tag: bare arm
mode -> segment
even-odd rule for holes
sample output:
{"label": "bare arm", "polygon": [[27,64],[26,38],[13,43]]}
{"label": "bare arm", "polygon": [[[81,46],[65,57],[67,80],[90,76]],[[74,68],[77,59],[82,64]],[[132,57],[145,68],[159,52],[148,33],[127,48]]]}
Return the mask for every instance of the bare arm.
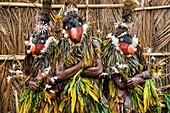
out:
{"label": "bare arm", "polygon": [[[84,70],[83,72],[83,76],[90,77],[98,77],[103,71],[103,67],[101,59],[100,53],[97,49],[96,53],[97,51],[97,55],[96,66],[95,67],[91,67]],[[98,48],[101,49],[99,42],[96,40],[94,40],[95,43]]]}
{"label": "bare arm", "polygon": [[113,80],[117,86],[118,88],[123,89],[128,88],[126,87],[133,88],[137,85],[145,82],[146,81],[142,78],[138,76],[138,73],[137,76],[131,77],[130,78],[128,81],[124,79],[124,78],[119,75],[117,77],[115,74],[115,78],[114,76]]}
{"label": "bare arm", "polygon": [[69,68],[62,71],[61,68],[61,64],[57,66],[55,74],[55,76],[59,77],[57,79],[57,81],[63,81],[68,79],[74,76],[82,67],[82,62],[79,62],[79,63]]}
{"label": "bare arm", "polygon": [[152,73],[151,75],[150,71],[144,71],[140,73],[135,75],[135,77],[137,77],[145,79],[151,79],[152,77]]}
{"label": "bare arm", "polygon": [[[81,69],[82,69],[82,62],[79,62],[79,63],[69,68],[62,71],[61,68],[61,64],[62,66],[61,62],[60,65],[58,65],[56,69],[55,76],[59,77],[56,79],[59,81],[61,81],[66,80],[72,77]],[[84,70],[83,72],[83,76],[92,77],[97,77],[103,72],[103,68],[101,60],[100,53],[101,52],[97,51],[98,59],[96,61],[96,65],[95,67],[91,67]],[[94,43],[99,47],[100,50],[100,44],[97,42]]]}
{"label": "bare arm", "polygon": [[145,83],[145,79],[149,79],[152,78],[152,74],[148,71],[144,71],[140,73],[135,75],[136,76],[129,78],[131,79],[127,81],[127,87],[128,85],[131,89],[132,88],[139,84]]}
{"label": "bare arm", "polygon": [[115,83],[120,89],[124,89],[128,87],[127,86],[131,88],[133,88],[137,85],[140,84],[145,83],[145,79],[153,78],[152,77],[152,73],[151,75],[149,71],[144,71],[140,73],[135,75],[136,76],[132,77],[127,81],[121,77],[119,75],[114,77],[114,79],[113,79]]}

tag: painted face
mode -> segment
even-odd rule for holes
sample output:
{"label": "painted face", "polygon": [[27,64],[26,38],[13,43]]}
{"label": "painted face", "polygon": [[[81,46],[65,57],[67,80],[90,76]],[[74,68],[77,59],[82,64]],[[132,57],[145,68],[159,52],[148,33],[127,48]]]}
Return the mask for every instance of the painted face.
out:
{"label": "painted face", "polygon": [[127,28],[123,28],[119,27],[116,31],[115,35],[116,33],[116,37],[120,38],[119,39],[119,46],[121,50],[122,50],[125,55],[134,54],[135,52],[134,46],[132,46],[132,37],[129,33]]}
{"label": "painted face", "polygon": [[32,44],[30,48],[30,52],[35,53],[33,54],[40,55],[41,53],[42,48],[43,50],[44,44],[45,44],[47,39],[48,39],[48,35],[44,33],[38,33],[33,36]]}
{"label": "painted face", "polygon": [[72,28],[68,30],[67,31],[69,35],[70,40],[75,43],[79,43],[81,41],[82,33],[83,32],[82,27],[77,27],[79,28]]}
{"label": "painted face", "polygon": [[135,50],[133,46],[129,44],[127,44],[123,42],[119,42],[119,46],[125,55],[134,54],[135,52]]}
{"label": "painted face", "polygon": [[70,12],[64,17],[63,22],[63,24],[64,28],[67,32],[69,36],[67,37],[70,38],[71,41],[75,43],[79,43],[81,40],[82,35],[83,31],[82,24],[82,19],[74,12]]}

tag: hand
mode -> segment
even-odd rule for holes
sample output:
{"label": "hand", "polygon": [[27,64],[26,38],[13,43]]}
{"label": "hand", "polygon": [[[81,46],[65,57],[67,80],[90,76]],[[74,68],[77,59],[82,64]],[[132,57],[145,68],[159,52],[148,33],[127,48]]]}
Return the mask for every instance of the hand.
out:
{"label": "hand", "polygon": [[29,88],[32,89],[36,89],[38,87],[36,83],[33,81],[29,81],[28,84]]}
{"label": "hand", "polygon": [[142,78],[145,79],[151,79],[152,77],[152,73],[151,75],[150,71],[145,71],[143,72],[142,73]]}
{"label": "hand", "polygon": [[127,81],[122,77],[119,75],[115,75],[117,76],[113,75],[113,79],[115,83],[119,89],[123,89],[127,88]]}
{"label": "hand", "polygon": [[145,79],[151,79],[152,77],[152,73],[151,75],[150,71],[144,71],[140,73],[135,75],[135,77],[137,77]]}
{"label": "hand", "polygon": [[139,77],[132,77],[131,79],[127,81],[127,86],[131,88],[133,88],[140,83],[143,83],[144,81],[145,80]]}

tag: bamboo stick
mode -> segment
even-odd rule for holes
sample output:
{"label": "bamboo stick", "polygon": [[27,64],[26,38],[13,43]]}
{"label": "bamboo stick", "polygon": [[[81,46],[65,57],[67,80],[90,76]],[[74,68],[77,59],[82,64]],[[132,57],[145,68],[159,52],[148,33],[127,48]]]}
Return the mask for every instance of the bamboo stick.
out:
{"label": "bamboo stick", "polygon": [[[0,6],[8,6],[13,7],[11,6],[16,7],[34,7],[41,8],[42,6],[42,4],[36,3],[30,3],[14,2],[0,2]],[[122,4],[78,4],[78,6],[77,4],[78,8],[88,8],[86,7],[91,8],[119,8],[125,6]],[[147,7],[143,7],[135,8],[136,11],[143,10],[150,10],[163,9],[170,8],[170,5],[165,5],[163,6],[157,6]],[[52,4],[52,8],[51,6],[52,9],[61,8],[63,5],[62,4],[58,5]]]}
{"label": "bamboo stick", "polygon": [[[80,8],[88,8],[86,7],[91,8],[113,8],[111,7],[116,8],[123,7],[123,4],[78,4],[77,7]],[[36,7],[41,8],[42,6],[42,4],[36,3],[29,3],[15,2],[0,2],[0,6],[8,6],[23,7]],[[63,4],[58,5],[52,4],[52,8],[62,8],[63,6]]]}
{"label": "bamboo stick", "polygon": [[170,8],[170,5],[166,5],[162,6],[158,6],[146,7],[135,8],[135,11],[146,10],[152,10],[163,9]]}
{"label": "bamboo stick", "polygon": [[79,3],[78,8],[88,8],[86,7],[91,8],[119,8],[125,6],[122,4],[91,4],[83,5],[85,4],[80,4]]}
{"label": "bamboo stick", "polygon": [[144,7],[144,0],[142,0],[141,5],[141,7]]}
{"label": "bamboo stick", "polygon": [[0,55],[0,60],[15,60],[13,59],[22,60],[25,58],[25,55]]}
{"label": "bamboo stick", "polygon": [[[25,55],[0,55],[0,60],[23,60],[25,57]],[[147,54],[149,53],[142,53],[146,56],[150,56],[148,55],[155,56],[170,56],[170,52],[166,52],[164,53],[153,53]]]}
{"label": "bamboo stick", "polygon": [[152,56],[170,56],[170,53],[168,52],[164,52],[166,53],[143,53],[144,55],[149,56],[149,55]]}
{"label": "bamboo stick", "polygon": [[[89,16],[89,9],[87,6],[86,13],[86,23],[87,23],[89,19],[88,14]],[[88,6],[89,2],[90,1],[86,0],[86,5]]]}
{"label": "bamboo stick", "polygon": [[18,100],[18,95],[16,89],[14,92],[15,97],[16,109],[16,113],[19,113],[19,109]]}
{"label": "bamboo stick", "polygon": [[42,7],[42,4],[36,3],[29,3],[15,2],[0,2],[0,6],[8,6],[13,7],[11,6],[16,7],[40,7],[38,8]]}

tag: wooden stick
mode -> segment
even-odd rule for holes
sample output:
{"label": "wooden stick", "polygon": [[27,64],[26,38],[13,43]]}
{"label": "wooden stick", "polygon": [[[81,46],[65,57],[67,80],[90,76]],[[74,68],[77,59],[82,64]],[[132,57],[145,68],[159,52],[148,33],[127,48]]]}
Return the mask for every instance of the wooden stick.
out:
{"label": "wooden stick", "polygon": [[86,7],[91,8],[119,8],[125,6],[122,4],[91,4],[83,5],[85,4],[80,4],[79,3],[78,8],[88,8]]}
{"label": "wooden stick", "polygon": [[19,109],[18,100],[18,95],[16,90],[14,91],[15,99],[16,109],[16,113],[19,113]]}
{"label": "wooden stick", "polygon": [[135,11],[146,10],[152,10],[163,9],[170,8],[170,5],[166,5],[162,6],[158,6],[146,7],[135,8]]}
{"label": "wooden stick", "polygon": [[15,2],[0,2],[0,6],[4,6],[15,7],[40,7],[38,8],[42,7],[42,4],[34,3],[29,3]]}
{"label": "wooden stick", "polygon": [[144,2],[145,4],[144,0],[142,0],[141,5],[141,7],[144,7]]}
{"label": "wooden stick", "polygon": [[144,53],[144,55],[149,56],[149,55],[154,56],[170,56],[170,53],[168,52],[164,53],[149,53],[151,54],[147,53]]}
{"label": "wooden stick", "polygon": [[[87,6],[86,13],[86,23],[87,23],[89,19],[88,14],[89,16],[89,9]],[[86,5],[88,6],[89,2],[90,1],[86,0]]]}
{"label": "wooden stick", "polygon": [[15,60],[15,59],[19,60],[23,60],[25,57],[25,55],[0,55],[0,60]]}
{"label": "wooden stick", "polygon": [[[16,7],[34,7],[41,8],[42,6],[42,4],[36,3],[30,3],[14,2],[0,2],[0,6],[6,6],[13,7],[11,6]],[[88,8],[86,7],[91,8],[119,8],[125,6],[122,4],[78,4],[78,6],[77,4],[78,8]],[[170,5],[165,5],[163,6],[159,6],[145,7],[135,8],[136,11],[145,10],[152,10],[161,9],[165,9],[170,8]],[[62,8],[60,7],[64,6],[62,4],[58,5],[52,4],[52,9]]]}
{"label": "wooden stick", "polygon": [[[25,57],[25,55],[0,55],[0,60],[15,60],[15,59],[19,60],[23,60]],[[142,53],[146,56],[150,56],[148,55],[155,56],[170,56],[170,53],[168,52],[166,53],[153,53],[147,54],[149,53]]]}
{"label": "wooden stick", "polygon": [[[80,8],[88,8],[86,7],[91,8],[116,8],[123,7],[123,4],[78,4],[77,7]],[[42,4],[36,3],[29,3],[15,2],[0,2],[0,6],[8,6],[23,7],[36,7],[41,8],[42,6]],[[63,4],[58,5],[52,4],[52,8],[59,8],[63,7]]]}

